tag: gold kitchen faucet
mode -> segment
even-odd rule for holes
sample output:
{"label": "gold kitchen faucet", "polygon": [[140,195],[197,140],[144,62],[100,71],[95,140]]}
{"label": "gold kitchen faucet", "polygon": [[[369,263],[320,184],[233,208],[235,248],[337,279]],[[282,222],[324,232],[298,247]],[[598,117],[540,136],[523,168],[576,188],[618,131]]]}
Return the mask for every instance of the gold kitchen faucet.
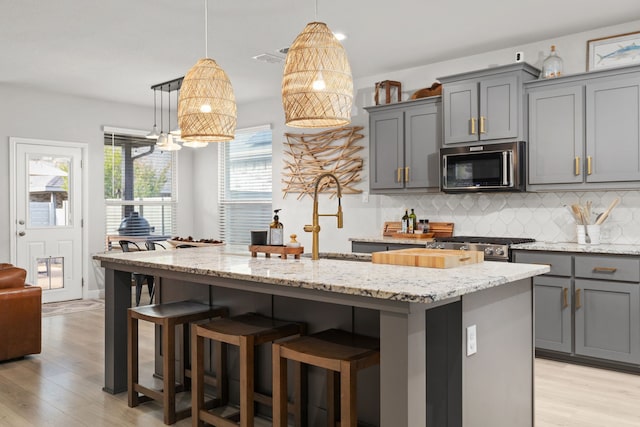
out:
{"label": "gold kitchen faucet", "polygon": [[[325,173],[318,176],[315,182],[313,209],[313,225],[304,225],[304,231],[313,233],[312,236],[312,260],[319,260],[319,234],[320,230],[319,219],[320,216],[333,216],[337,217],[337,228],[343,228],[343,214],[341,204],[341,187],[338,178],[332,173]],[[323,178],[327,178],[328,177],[333,178],[335,181],[337,186],[338,208],[337,213],[333,214],[318,214],[318,191],[319,185]]]}

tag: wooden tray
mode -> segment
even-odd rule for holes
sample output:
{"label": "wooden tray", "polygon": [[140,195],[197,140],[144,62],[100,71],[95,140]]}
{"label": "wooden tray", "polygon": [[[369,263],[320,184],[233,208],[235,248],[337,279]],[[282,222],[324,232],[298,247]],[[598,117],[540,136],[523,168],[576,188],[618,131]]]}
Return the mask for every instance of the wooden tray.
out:
{"label": "wooden tray", "polygon": [[479,263],[484,261],[484,253],[480,251],[447,250],[418,248],[413,248],[409,249],[404,249],[372,253],[372,263],[374,263],[435,268],[448,268],[457,267],[470,264]]}
{"label": "wooden tray", "polygon": [[270,258],[271,254],[275,254],[280,255],[282,259],[287,259],[287,255],[294,255],[294,259],[299,259],[301,254],[304,252],[304,248],[301,246],[296,248],[284,246],[257,245],[250,245],[249,248],[252,257],[257,257],[257,253],[265,253],[266,258]]}
{"label": "wooden tray", "polygon": [[[433,237],[449,237],[453,236],[454,223],[446,222],[429,222],[429,232],[433,233]],[[387,236],[391,237],[393,234],[400,233],[402,229],[400,221],[391,221],[384,223],[383,232],[383,236]]]}
{"label": "wooden tray", "polygon": [[414,239],[431,239],[433,238],[435,233],[428,232],[430,233],[394,233],[390,236],[397,238]]}

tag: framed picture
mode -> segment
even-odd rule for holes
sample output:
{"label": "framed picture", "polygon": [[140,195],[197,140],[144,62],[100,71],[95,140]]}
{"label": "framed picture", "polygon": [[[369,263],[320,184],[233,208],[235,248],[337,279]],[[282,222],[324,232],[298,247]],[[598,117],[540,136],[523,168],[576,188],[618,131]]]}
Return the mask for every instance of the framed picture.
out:
{"label": "framed picture", "polygon": [[590,40],[587,43],[587,71],[605,68],[610,68],[636,64],[640,64],[640,30],[639,32],[629,33]]}

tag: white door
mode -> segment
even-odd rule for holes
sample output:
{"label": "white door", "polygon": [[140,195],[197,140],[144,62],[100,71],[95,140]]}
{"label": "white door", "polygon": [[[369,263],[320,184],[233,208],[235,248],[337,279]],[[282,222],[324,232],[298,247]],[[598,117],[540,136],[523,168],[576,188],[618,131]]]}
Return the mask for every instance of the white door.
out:
{"label": "white door", "polygon": [[15,246],[15,259],[14,264],[27,270],[27,283],[43,287],[43,302],[63,301],[82,298],[82,257],[83,253],[82,216],[82,175],[81,170],[82,148],[68,144],[48,144],[44,141],[12,139],[14,158],[14,185],[12,189],[15,195],[12,199],[15,216]]}

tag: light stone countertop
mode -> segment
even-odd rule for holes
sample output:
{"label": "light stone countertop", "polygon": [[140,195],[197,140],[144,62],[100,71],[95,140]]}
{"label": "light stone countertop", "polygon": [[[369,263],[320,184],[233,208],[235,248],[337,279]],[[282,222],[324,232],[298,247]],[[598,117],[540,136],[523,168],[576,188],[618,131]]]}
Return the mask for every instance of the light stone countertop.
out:
{"label": "light stone countertop", "polygon": [[282,286],[311,289],[341,294],[357,295],[388,300],[423,303],[429,303],[460,296],[549,272],[550,266],[486,261],[482,263],[447,269],[443,269],[376,264],[370,262],[323,259],[313,261],[305,256],[297,260],[290,256],[286,261],[275,256],[268,258],[261,254],[254,258],[249,255],[248,248],[224,245],[167,251],[146,251],[123,253],[106,253],[94,255],[94,259],[101,261],[103,266],[117,270],[117,266],[142,267],[207,276],[256,282]]}
{"label": "light stone countertop", "polygon": [[599,244],[595,245],[587,244],[578,244],[574,242],[533,242],[513,245],[510,248],[520,250],[543,251],[572,252],[577,253],[602,254],[623,255],[640,255],[640,245],[610,244]]}

